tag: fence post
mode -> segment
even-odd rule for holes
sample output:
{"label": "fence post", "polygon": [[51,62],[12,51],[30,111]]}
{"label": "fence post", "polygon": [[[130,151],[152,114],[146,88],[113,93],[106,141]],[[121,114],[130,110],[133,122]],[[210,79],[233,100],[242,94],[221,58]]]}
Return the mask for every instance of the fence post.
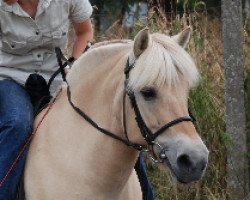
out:
{"label": "fence post", "polygon": [[242,0],[222,0],[222,25],[224,49],[225,80],[225,92],[226,114],[226,125],[227,133],[230,135],[231,141],[228,147],[227,161],[228,191],[231,199],[245,199],[249,189],[248,160],[246,155],[247,151],[246,126],[246,121],[244,101],[244,69],[243,46]]}

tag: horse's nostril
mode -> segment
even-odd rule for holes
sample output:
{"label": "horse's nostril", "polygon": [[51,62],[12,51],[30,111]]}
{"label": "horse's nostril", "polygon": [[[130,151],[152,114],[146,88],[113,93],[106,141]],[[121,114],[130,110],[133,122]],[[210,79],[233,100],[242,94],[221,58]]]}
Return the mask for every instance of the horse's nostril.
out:
{"label": "horse's nostril", "polygon": [[179,168],[179,169],[183,170],[187,172],[196,171],[201,171],[201,172],[205,170],[207,163],[207,161],[203,159],[201,159],[201,160],[197,162],[193,162],[190,156],[186,154],[183,154],[179,156],[177,160],[177,164]]}
{"label": "horse's nostril", "polygon": [[180,156],[179,156],[177,160],[177,163],[179,167],[183,169],[187,169],[190,170],[193,165],[193,163],[188,155],[184,154]]}

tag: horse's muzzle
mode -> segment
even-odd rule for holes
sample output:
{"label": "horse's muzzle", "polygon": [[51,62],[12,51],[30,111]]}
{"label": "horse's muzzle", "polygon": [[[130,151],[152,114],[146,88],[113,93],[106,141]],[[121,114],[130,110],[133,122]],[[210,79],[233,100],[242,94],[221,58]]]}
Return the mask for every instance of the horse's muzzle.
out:
{"label": "horse's muzzle", "polygon": [[155,152],[161,160],[164,166],[169,168],[173,177],[177,179],[178,182],[183,183],[188,183],[192,182],[197,181],[201,178],[206,170],[207,165],[208,161],[208,155],[209,153],[206,147],[201,140],[194,142],[187,142],[184,140],[177,139],[179,140],[173,141],[173,139],[171,143],[166,142],[163,149],[155,149]]}

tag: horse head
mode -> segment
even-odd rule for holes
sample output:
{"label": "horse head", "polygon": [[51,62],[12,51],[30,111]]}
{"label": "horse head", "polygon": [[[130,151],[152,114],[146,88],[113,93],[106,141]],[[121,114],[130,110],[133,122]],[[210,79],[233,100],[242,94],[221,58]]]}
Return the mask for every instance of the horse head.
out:
{"label": "horse head", "polygon": [[[160,34],[149,34],[148,29],[144,29],[137,34],[134,41],[133,50],[130,55],[130,63],[128,63],[127,78],[125,86],[132,105],[127,117],[129,119],[127,123],[129,136],[132,141],[152,147],[152,152],[164,168],[169,168],[172,174],[179,182],[186,183],[199,180],[203,175],[207,165],[208,159],[208,150],[195,129],[193,122],[193,117],[190,117],[188,106],[189,91],[195,86],[199,79],[199,74],[195,65],[190,56],[184,49],[188,43],[190,36],[190,27],[175,36],[171,37]],[[134,133],[140,131],[143,136]]]}

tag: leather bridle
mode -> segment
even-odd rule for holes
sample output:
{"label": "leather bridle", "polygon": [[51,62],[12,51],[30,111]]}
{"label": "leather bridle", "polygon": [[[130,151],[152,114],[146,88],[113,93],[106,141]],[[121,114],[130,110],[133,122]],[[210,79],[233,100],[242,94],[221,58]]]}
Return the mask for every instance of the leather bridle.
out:
{"label": "leather bridle", "polygon": [[[60,50],[57,49],[56,52],[57,57],[60,68],[60,71],[62,75],[63,80],[67,83],[67,95],[68,101],[72,108],[83,118],[91,125],[96,129],[106,135],[125,144],[126,145],[135,149],[139,151],[148,151],[151,147],[154,159],[159,161],[157,162],[162,162],[166,157],[165,153],[166,147],[161,147],[161,145],[155,141],[158,136],[162,134],[166,130],[173,126],[182,122],[194,122],[195,120],[193,116],[189,114],[191,116],[185,117],[181,117],[167,123],[159,129],[154,133],[148,128],[142,116],[138,106],[134,92],[129,89],[128,86],[130,72],[135,66],[135,60],[130,64],[130,58],[128,58],[124,71],[125,77],[124,85],[123,100],[123,110],[122,108],[123,116],[123,126],[125,138],[120,137],[106,129],[101,127],[88,116],[84,111],[79,108],[72,102],[71,93],[70,87],[66,79],[66,76],[63,69],[64,65],[62,63],[62,58],[66,59],[65,58]],[[138,144],[130,141],[128,136],[126,122],[126,113],[125,109],[126,99],[126,95],[129,97],[135,116],[136,121],[141,134],[144,139],[147,143],[147,145]],[[154,144],[161,148],[160,153],[157,158],[154,153],[153,148]]]}
{"label": "leather bridle", "polygon": [[136,117],[135,117],[138,127],[140,130],[142,136],[147,143],[148,147],[152,147],[154,146],[155,145],[161,148],[160,153],[157,158],[154,153],[152,148],[153,158],[154,161],[158,161],[162,162],[166,157],[165,152],[164,152],[167,148],[168,147],[163,147],[158,143],[156,142],[156,138],[160,135],[166,130],[173,126],[182,122],[194,122],[196,121],[192,114],[191,114],[189,110],[189,116],[187,117],[181,117],[173,120],[167,123],[157,130],[156,132],[152,133],[152,132],[148,127],[145,122],[142,116],[139,108],[137,103],[135,95],[133,91],[129,89],[128,84],[129,80],[130,72],[135,66],[135,62],[134,60],[131,64],[129,58],[128,58],[124,72],[125,74],[125,80],[124,89],[129,98]]}

